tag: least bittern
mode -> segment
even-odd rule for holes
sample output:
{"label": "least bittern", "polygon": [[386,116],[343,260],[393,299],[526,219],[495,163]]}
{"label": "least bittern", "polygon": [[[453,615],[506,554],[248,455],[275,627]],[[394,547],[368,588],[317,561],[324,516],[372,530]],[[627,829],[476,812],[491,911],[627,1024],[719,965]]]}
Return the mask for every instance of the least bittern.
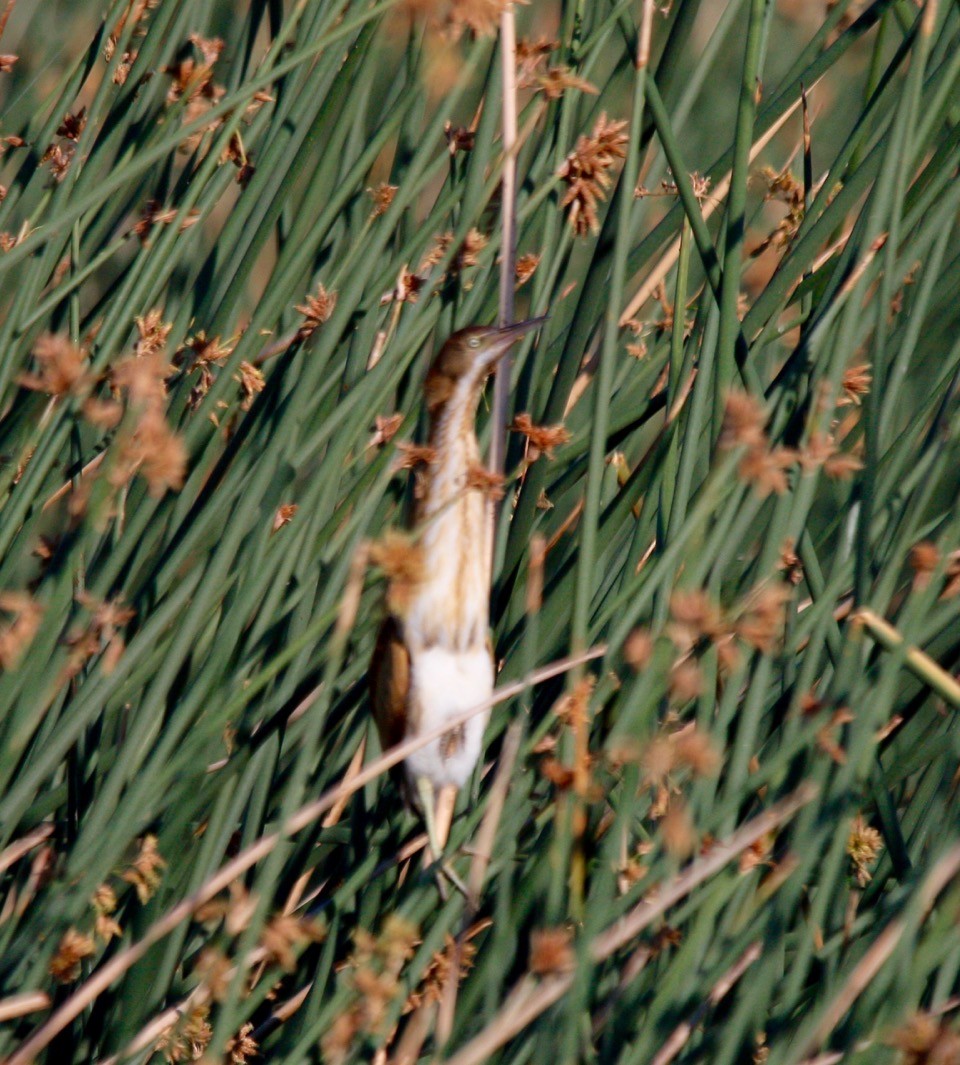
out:
{"label": "least bittern", "polygon": [[[444,344],[425,377],[424,392],[430,420],[429,443],[436,457],[429,465],[411,517],[411,526],[419,536],[426,572],[401,616],[388,613],[379,631],[369,672],[374,714],[384,748],[437,728],[488,699],[493,691],[494,667],[488,628],[490,588],[490,532],[484,490],[471,484],[471,474],[481,463],[475,428],[476,410],[484,383],[513,342],[544,321],[540,318],[501,328],[470,327],[453,334]],[[476,715],[413,753],[403,764],[413,801],[421,807],[434,859],[440,861],[451,823],[457,792],[467,781],[479,757],[489,711]]]}

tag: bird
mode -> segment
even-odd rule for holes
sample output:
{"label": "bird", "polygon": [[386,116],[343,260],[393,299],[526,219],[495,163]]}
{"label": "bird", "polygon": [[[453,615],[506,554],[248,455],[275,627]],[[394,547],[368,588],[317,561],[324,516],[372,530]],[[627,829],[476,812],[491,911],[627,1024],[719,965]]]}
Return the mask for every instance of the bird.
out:
{"label": "bird", "polygon": [[[490,698],[494,683],[494,663],[489,630],[490,572],[492,524],[487,513],[485,492],[474,474],[481,462],[475,427],[476,412],[485,381],[515,341],[537,327],[546,319],[535,318],[504,327],[468,327],[452,334],[438,351],[423,382],[424,398],[429,418],[429,445],[432,455],[408,523],[418,541],[424,570],[400,611],[387,610],[379,629],[369,669],[370,691],[374,717],[384,750],[436,728]],[[410,755],[403,764],[402,779],[408,804],[419,808],[425,822],[432,859],[441,863],[457,796],[479,759],[489,711],[477,714]]]}

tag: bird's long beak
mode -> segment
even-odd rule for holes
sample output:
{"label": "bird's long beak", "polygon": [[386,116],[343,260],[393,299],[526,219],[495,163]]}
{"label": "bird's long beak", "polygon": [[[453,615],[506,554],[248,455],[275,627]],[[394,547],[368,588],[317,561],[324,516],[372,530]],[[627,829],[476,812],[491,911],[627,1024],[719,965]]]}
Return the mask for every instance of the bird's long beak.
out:
{"label": "bird's long beak", "polygon": [[492,347],[495,359],[499,360],[515,342],[527,333],[537,328],[547,320],[547,316],[543,315],[500,328],[495,331]]}

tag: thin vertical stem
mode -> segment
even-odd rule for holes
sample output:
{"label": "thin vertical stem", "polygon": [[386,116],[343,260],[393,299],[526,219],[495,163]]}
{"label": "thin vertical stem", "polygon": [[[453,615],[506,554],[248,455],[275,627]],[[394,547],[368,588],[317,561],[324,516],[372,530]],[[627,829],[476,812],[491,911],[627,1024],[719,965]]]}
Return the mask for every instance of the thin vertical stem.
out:
{"label": "thin vertical stem", "polygon": [[760,66],[767,23],[763,16],[767,0],[751,0],[736,126],[733,163],[727,209],[720,300],[720,315],[713,411],[712,431],[714,438],[718,437],[723,415],[725,391],[731,386],[734,374],[736,346],[741,334],[738,313],[743,250],[745,235],[747,187],[750,151],[760,84]]}
{"label": "thin vertical stem", "polygon": [[[499,284],[499,325],[510,325],[514,319],[514,286],[516,247],[516,164],[515,146],[517,138],[516,66],[516,31],[513,5],[508,5],[501,14],[500,32],[502,80],[502,133],[503,163],[501,193],[501,264]],[[501,361],[494,383],[488,462],[491,471],[499,475],[503,472],[506,447],[506,426],[513,357],[508,353]],[[488,566],[492,573],[498,504],[492,498],[488,504],[488,520],[490,528]]]}
{"label": "thin vertical stem", "polygon": [[573,648],[586,646],[590,604],[592,599],[598,523],[601,503],[600,493],[605,461],[610,395],[614,374],[619,327],[626,276],[630,215],[634,202],[633,192],[639,171],[640,140],[646,92],[653,7],[652,0],[645,0],[639,41],[629,143],[618,195],[619,218],[616,233],[611,280],[594,395],[595,399],[591,433],[586,495],[581,527],[581,544],[579,553],[572,627],[572,644]]}

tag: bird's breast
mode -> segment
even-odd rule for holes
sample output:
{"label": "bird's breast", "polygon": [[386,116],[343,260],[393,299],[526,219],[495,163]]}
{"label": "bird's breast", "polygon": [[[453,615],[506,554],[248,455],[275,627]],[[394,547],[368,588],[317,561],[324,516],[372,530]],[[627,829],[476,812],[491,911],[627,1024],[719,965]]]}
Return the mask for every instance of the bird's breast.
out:
{"label": "bird's breast", "polygon": [[405,622],[407,637],[412,646],[428,647],[435,646],[460,651],[486,646],[489,615],[488,526],[483,492],[467,487],[470,465],[477,460],[475,440],[467,440],[431,468],[426,492],[418,514],[418,524],[422,526],[421,541],[425,564],[424,578],[415,592]]}

